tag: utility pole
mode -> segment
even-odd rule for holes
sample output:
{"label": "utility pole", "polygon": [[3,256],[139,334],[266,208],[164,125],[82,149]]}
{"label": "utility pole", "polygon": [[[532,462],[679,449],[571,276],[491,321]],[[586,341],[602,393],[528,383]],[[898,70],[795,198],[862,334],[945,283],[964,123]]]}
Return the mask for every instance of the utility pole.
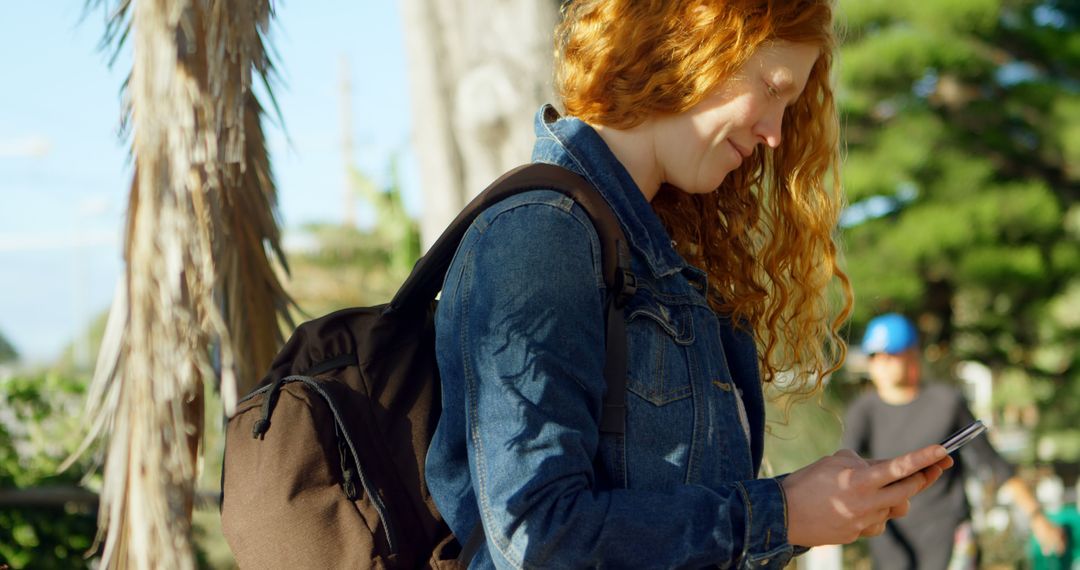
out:
{"label": "utility pole", "polygon": [[353,187],[353,151],[351,105],[351,87],[348,56],[342,55],[339,60],[340,76],[339,90],[342,137],[342,149],[344,182],[343,186],[342,205],[343,226],[352,227],[356,226],[355,213],[355,199]]}

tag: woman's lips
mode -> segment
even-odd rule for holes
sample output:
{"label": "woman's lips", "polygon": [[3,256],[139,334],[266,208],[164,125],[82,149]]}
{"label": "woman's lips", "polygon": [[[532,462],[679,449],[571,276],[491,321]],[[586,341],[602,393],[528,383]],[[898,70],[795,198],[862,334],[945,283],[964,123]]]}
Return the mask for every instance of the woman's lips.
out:
{"label": "woman's lips", "polygon": [[749,157],[752,153],[752,151],[744,149],[732,141],[728,140],[729,144],[733,147],[742,160],[744,160]]}

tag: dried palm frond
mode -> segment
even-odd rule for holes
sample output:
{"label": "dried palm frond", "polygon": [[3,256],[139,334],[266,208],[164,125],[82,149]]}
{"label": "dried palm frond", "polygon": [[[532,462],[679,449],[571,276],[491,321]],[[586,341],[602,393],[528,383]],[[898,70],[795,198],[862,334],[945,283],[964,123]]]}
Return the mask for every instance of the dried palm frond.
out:
{"label": "dried palm frond", "polygon": [[233,344],[237,384],[232,390],[222,384],[221,393],[226,413],[231,416],[238,396],[249,392],[268,368],[283,340],[279,318],[291,329],[293,325],[290,311],[295,305],[268,259],[272,256],[289,272],[282,246],[279,227],[273,213],[276,199],[269,158],[263,138],[261,123],[262,108],[253,94],[249,94],[245,111],[245,169],[237,182],[237,188],[224,194],[224,207],[231,238],[219,261],[220,272],[223,278],[221,286],[224,313]]}
{"label": "dried palm frond", "polygon": [[[126,90],[135,162],[125,237],[126,274],[115,298],[87,404],[93,420],[88,440],[107,439],[98,533],[104,537],[103,568],[192,568],[191,515],[201,436],[204,385],[218,378],[227,413],[235,406],[237,392],[249,389],[269,363],[280,340],[279,315],[287,319],[290,302],[272,268],[272,258],[284,262],[274,213],[275,191],[260,124],[261,110],[251,89],[253,68],[266,79],[271,69],[262,40],[272,12],[268,0],[122,0],[113,9],[109,35],[133,40],[134,65]],[[219,350],[216,362],[210,347]]]}

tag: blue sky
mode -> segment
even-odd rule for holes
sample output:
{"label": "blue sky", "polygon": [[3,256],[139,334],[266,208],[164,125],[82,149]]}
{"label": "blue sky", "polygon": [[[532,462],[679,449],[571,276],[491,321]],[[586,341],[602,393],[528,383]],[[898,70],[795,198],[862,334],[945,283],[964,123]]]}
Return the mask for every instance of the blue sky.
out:
{"label": "blue sky", "polygon": [[[108,308],[121,269],[121,238],[131,167],[126,141],[118,137],[121,85],[130,68],[130,55],[123,53],[110,70],[107,54],[97,49],[105,27],[106,10],[99,8],[83,13],[83,1],[47,0],[8,4],[0,25],[0,330],[29,362],[45,362],[57,355],[93,317]],[[278,184],[280,214],[287,231],[309,221],[340,221],[344,182],[340,89],[343,61],[350,74],[354,164],[378,180],[384,179],[391,154],[401,153],[407,207],[415,214],[419,207],[416,168],[409,147],[410,127],[406,61],[397,1],[275,2],[277,16],[271,32],[281,81],[275,90],[288,136],[273,124],[266,124],[271,155]]]}

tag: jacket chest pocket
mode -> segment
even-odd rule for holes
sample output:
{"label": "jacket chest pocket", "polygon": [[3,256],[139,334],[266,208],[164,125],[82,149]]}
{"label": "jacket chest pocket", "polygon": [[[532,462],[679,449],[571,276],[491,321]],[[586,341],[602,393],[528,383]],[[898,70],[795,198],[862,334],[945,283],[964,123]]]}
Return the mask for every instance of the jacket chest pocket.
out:
{"label": "jacket chest pocket", "polygon": [[678,305],[667,305],[639,300],[630,304],[626,309],[628,350],[629,354],[628,387],[631,392],[656,406],[662,406],[692,396],[692,364],[689,353],[695,340],[694,321],[689,307]]}

